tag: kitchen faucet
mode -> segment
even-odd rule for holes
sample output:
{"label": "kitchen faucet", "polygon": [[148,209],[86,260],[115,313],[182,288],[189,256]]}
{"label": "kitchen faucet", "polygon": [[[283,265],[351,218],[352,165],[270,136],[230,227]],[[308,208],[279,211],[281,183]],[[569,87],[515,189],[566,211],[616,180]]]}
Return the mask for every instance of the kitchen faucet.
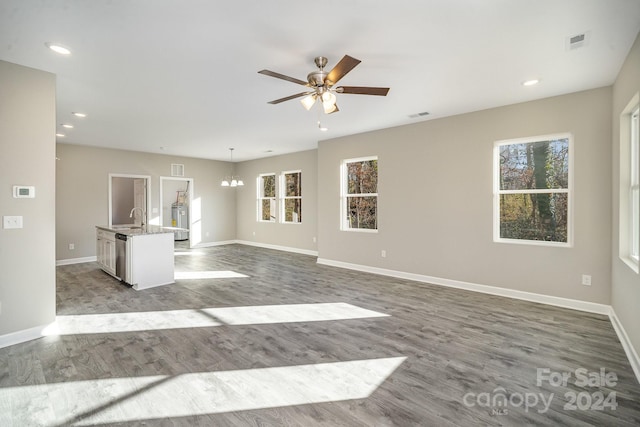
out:
{"label": "kitchen faucet", "polygon": [[[140,210],[142,216],[141,221],[141,226],[143,226],[145,225],[144,221],[146,214],[145,216],[145,211],[140,207],[135,207],[131,210],[129,218],[133,218],[134,210]],[[135,218],[134,221],[135,223]]]}

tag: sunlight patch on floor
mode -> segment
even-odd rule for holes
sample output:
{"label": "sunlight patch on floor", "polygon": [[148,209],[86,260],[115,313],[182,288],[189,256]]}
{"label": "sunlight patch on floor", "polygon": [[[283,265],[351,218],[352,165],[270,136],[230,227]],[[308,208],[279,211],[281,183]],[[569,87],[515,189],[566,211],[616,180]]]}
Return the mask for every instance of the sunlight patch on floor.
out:
{"label": "sunlight patch on floor", "polygon": [[174,253],[175,256],[205,256],[206,254],[205,252],[199,251],[189,251],[187,252],[183,251],[179,251],[175,250]]}
{"label": "sunlight patch on floor", "polygon": [[139,312],[76,315],[60,315],[56,317],[56,322],[44,330],[43,335],[66,335],[127,332],[202,327],[213,327],[225,325],[242,325],[342,320],[377,317],[385,317],[389,315],[358,307],[347,303],[320,303],[316,304],[300,304],[210,308]]}
{"label": "sunlight patch on floor", "polygon": [[86,426],[113,423],[127,423],[144,420],[209,414],[368,398],[403,362],[405,357],[386,358],[215,372],[189,373],[173,376],[155,376],[86,380],[41,385],[0,388],[0,402],[8,403],[7,411],[0,412],[0,425],[8,425],[17,420],[23,425],[63,425]]}
{"label": "sunlight patch on floor", "polygon": [[215,279],[238,278],[246,278],[251,277],[246,275],[232,271],[190,271],[180,272],[176,271],[174,276],[176,280],[195,279]]}

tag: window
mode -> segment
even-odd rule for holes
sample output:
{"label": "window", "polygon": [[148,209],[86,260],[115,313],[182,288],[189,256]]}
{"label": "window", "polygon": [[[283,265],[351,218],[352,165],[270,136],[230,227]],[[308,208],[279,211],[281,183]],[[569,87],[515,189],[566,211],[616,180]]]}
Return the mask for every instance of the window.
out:
{"label": "window", "polygon": [[280,187],[281,191],[281,221],[284,223],[302,223],[302,198],[301,175],[301,171],[292,171],[290,172],[283,172],[281,176],[281,183]]}
{"label": "window", "polygon": [[637,106],[630,116],[630,136],[629,143],[631,155],[630,156],[630,183],[629,187],[630,201],[630,226],[631,232],[629,253],[631,257],[637,265],[640,258],[640,163],[640,147],[639,136],[640,132],[639,117],[640,108]]}
{"label": "window", "polygon": [[366,157],[368,158],[351,159],[342,161],[341,176],[341,200],[341,230],[377,231],[378,227],[377,212],[378,161],[377,157]]}
{"label": "window", "polygon": [[275,222],[276,218],[276,174],[263,174],[258,177],[257,183],[258,195],[258,221]]}
{"label": "window", "polygon": [[555,135],[496,142],[494,149],[494,241],[500,241],[565,246],[571,246],[571,172],[572,140],[569,134]]}
{"label": "window", "polygon": [[620,118],[620,133],[619,150],[620,154],[619,171],[619,257],[624,262],[636,273],[640,273],[640,143],[639,139],[640,127],[639,121],[640,105],[640,94],[636,94],[622,112]]}

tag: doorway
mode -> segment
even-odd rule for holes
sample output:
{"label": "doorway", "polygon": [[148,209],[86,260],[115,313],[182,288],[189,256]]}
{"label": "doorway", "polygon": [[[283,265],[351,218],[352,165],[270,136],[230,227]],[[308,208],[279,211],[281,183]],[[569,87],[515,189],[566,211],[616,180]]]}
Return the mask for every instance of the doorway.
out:
{"label": "doorway", "polygon": [[175,237],[176,245],[184,244],[191,249],[192,245],[192,237],[193,203],[193,179],[180,177],[164,177],[160,176],[160,213],[159,224],[164,227],[177,227],[186,229],[186,232],[176,232]]}
{"label": "doorway", "polygon": [[120,174],[113,173],[109,175],[108,189],[109,197],[108,215],[109,221],[109,226],[118,225],[132,225],[149,224],[149,219],[148,207],[150,206],[150,176],[142,175]]}

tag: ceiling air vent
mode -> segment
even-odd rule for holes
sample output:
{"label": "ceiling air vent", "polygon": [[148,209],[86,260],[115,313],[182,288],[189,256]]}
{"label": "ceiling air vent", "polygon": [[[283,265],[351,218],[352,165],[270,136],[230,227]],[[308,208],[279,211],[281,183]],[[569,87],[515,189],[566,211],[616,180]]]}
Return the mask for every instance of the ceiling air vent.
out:
{"label": "ceiling air vent", "polygon": [[568,50],[573,50],[581,48],[587,46],[589,33],[587,32],[579,34],[568,37],[566,45]]}
{"label": "ceiling air vent", "polygon": [[171,176],[176,177],[183,177],[184,175],[184,164],[171,164]]}
{"label": "ceiling air vent", "polygon": [[424,117],[429,115],[429,112],[419,112],[421,113],[413,114],[409,115],[409,117],[414,119],[417,118]]}

